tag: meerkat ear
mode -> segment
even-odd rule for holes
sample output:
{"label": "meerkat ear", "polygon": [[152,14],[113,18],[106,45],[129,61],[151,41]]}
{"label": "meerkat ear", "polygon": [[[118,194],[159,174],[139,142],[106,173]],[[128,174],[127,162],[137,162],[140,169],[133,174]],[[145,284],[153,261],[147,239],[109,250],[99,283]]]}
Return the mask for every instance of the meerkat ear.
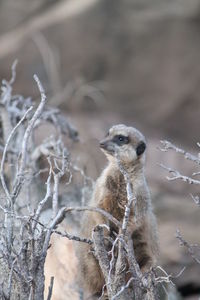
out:
{"label": "meerkat ear", "polygon": [[136,150],[137,155],[139,156],[144,153],[144,152],[146,148],[146,144],[144,142],[140,142],[137,147]]}

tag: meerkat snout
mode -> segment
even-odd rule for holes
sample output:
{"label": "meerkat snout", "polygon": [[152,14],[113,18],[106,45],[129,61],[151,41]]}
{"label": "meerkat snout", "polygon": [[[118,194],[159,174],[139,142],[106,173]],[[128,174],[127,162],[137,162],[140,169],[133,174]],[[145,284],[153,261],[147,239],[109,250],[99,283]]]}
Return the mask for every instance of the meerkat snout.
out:
{"label": "meerkat snout", "polygon": [[145,151],[146,147],[146,144],[144,136],[136,129],[132,127],[128,127],[124,125],[120,124],[121,125],[116,125],[110,128],[109,132],[108,133],[105,138],[100,143],[100,147],[106,156],[107,156],[108,160],[113,161],[113,157],[117,157],[122,162],[129,162],[141,159],[142,155]]}

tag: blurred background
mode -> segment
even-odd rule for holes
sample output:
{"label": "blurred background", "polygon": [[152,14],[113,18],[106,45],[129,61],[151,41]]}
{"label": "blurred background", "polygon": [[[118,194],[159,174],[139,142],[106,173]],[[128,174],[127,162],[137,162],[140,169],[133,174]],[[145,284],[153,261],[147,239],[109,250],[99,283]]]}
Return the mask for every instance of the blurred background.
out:
{"label": "blurred background", "polygon": [[200,69],[199,65],[200,49],[200,0],[194,0],[33,0],[0,0],[0,79],[11,77],[11,66],[14,60],[18,58],[17,75],[14,91],[25,96],[30,96],[37,100],[39,96],[36,85],[33,80],[33,74],[37,73],[44,86],[49,100],[49,105],[59,108],[79,131],[80,141],[72,146],[73,154],[85,168],[86,174],[94,179],[98,177],[106,162],[98,147],[98,143],[112,124],[123,123],[136,127],[144,133],[148,141],[147,162],[147,178],[150,188],[156,213],[158,218],[161,254],[160,264],[170,273],[176,276],[185,265],[187,267],[183,274],[174,280],[185,299],[198,299],[200,292],[200,267],[178,242],[174,235],[178,227],[185,238],[190,243],[200,242],[200,211],[191,198],[190,193],[198,194],[198,188],[179,182],[167,182],[166,172],[160,168],[159,163],[175,168],[189,176],[195,171],[195,166],[172,152],[164,153],[159,150],[160,140],[167,139],[193,153],[198,153],[199,132],[200,94]]}

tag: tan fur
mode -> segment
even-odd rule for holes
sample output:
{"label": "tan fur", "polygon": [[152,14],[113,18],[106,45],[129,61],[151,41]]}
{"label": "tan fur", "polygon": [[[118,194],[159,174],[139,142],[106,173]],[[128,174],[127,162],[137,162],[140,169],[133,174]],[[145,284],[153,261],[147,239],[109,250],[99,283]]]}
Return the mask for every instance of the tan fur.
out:
{"label": "tan fur", "polygon": [[[60,236],[53,234],[51,238],[51,246],[48,251],[47,256],[45,263],[45,292],[44,299],[47,299],[48,291],[49,286],[51,277],[54,276],[54,282],[53,289],[52,300],[80,300],[78,285],[77,287],[77,276],[78,266],[77,258],[75,253],[74,242]],[[58,229],[62,231],[62,228]],[[66,229],[69,230],[69,228]]]}
{"label": "tan fur", "polygon": [[[126,186],[124,178],[119,169],[116,157],[116,153],[119,161],[129,174],[131,181],[134,193],[137,199],[137,208],[133,208],[128,226],[128,230],[132,237],[136,258],[143,272],[155,264],[157,251],[157,235],[155,218],[152,209],[150,196],[144,175],[144,162],[145,158],[143,153],[138,156],[136,152],[137,145],[141,142],[145,142],[143,135],[134,128],[123,125],[116,125],[111,128],[108,135],[102,143],[103,151],[106,155],[109,161],[108,167],[106,167],[97,181],[93,195],[89,205],[102,208],[111,214],[120,221],[122,222],[127,201]],[[93,254],[89,245],[83,244],[79,244],[77,249],[81,270],[81,280],[84,293],[84,299],[95,299],[94,295],[100,294],[104,283],[104,279],[98,263]],[[99,224],[106,224],[110,226],[110,232],[116,231],[115,226],[107,221],[102,215],[96,213],[86,212],[81,230],[81,235],[85,237],[91,237],[92,229]],[[129,142],[120,146],[113,142],[114,137],[121,135],[129,137]],[[133,217],[133,209],[137,209],[138,222],[136,224]]]}

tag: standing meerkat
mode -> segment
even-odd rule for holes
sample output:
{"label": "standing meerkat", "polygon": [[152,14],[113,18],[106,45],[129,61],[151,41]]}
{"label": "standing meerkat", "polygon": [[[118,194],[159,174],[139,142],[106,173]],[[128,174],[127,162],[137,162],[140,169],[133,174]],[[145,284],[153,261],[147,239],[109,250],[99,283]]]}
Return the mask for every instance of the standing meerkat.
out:
{"label": "standing meerkat", "polygon": [[[95,187],[92,198],[89,204],[91,206],[100,208],[108,212],[120,222],[123,220],[127,200],[126,185],[124,177],[119,168],[119,162],[128,175],[132,186],[133,192],[136,198],[137,207],[132,207],[132,209],[127,229],[132,238],[134,249],[136,259],[143,273],[147,271],[155,264],[156,260],[158,246],[157,245],[157,231],[155,219],[152,209],[151,200],[144,173],[144,169],[146,142],[144,137],[137,129],[120,124],[112,127],[109,131],[104,140],[100,142],[100,147],[108,159],[108,164],[97,181]],[[84,295],[84,299],[95,299],[95,296],[100,295],[105,282],[99,264],[91,250],[91,246],[84,244],[79,244],[77,249],[80,265],[80,273]],[[94,212],[85,212],[81,232],[81,236],[91,238],[93,228],[99,224],[107,224],[110,228],[110,234],[117,230],[114,225],[109,222],[104,216]],[[137,224],[134,218],[134,211],[137,211]]]}

